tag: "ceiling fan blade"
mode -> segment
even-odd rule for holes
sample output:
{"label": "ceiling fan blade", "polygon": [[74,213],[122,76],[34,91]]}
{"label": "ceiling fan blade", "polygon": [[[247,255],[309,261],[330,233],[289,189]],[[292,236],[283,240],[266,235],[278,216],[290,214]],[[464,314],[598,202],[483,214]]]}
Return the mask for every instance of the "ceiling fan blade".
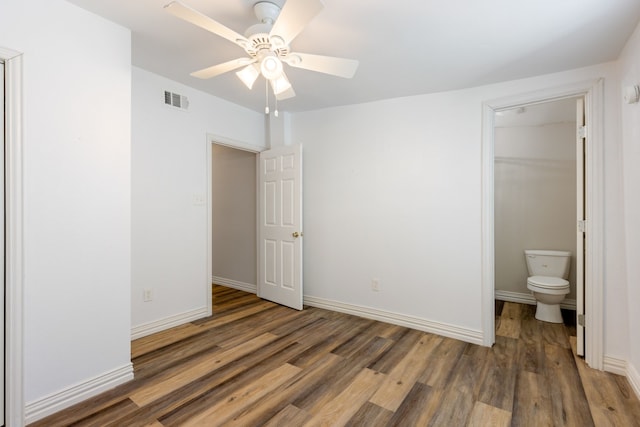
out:
{"label": "ceiling fan blade", "polygon": [[299,34],[309,21],[315,17],[324,7],[320,0],[287,0],[271,30],[270,37],[277,36],[283,40],[286,46]]}
{"label": "ceiling fan blade", "polygon": [[234,43],[243,46],[243,44],[248,43],[245,37],[205,15],[178,1],[173,1],[163,7],[167,10],[167,11],[177,17],[193,24],[209,31]]}
{"label": "ceiling fan blade", "polygon": [[359,63],[357,60],[333,57],[301,53],[292,53],[281,59],[285,62],[293,67],[314,71],[346,78],[352,78],[358,67]]}
{"label": "ceiling fan blade", "polygon": [[247,65],[253,62],[250,58],[240,58],[234,60],[212,66],[195,72],[191,73],[191,77],[192,76],[203,79],[208,79]]}
{"label": "ceiling fan blade", "polygon": [[276,99],[279,101],[280,101],[291,98],[296,96],[296,94],[293,88],[294,87],[291,87],[285,91],[280,93],[281,94],[276,95]]}

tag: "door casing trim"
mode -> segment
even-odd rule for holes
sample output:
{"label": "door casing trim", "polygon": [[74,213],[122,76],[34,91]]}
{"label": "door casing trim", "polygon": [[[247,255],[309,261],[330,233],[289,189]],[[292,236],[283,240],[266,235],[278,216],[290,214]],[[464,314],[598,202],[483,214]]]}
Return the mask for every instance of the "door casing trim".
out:
{"label": "door casing trim", "polygon": [[604,79],[592,80],[510,96],[484,102],[482,108],[482,306],[483,345],[490,346],[495,342],[494,294],[495,290],[494,215],[494,116],[497,111],[566,98],[582,96],[585,98],[585,115],[589,128],[589,143],[586,149],[585,191],[588,195],[585,205],[587,222],[586,229],[585,280],[585,310],[586,316],[585,339],[585,360],[591,368],[602,370],[604,357],[604,308],[603,304],[604,238]]}
{"label": "door casing trim", "polygon": [[0,47],[0,59],[5,65],[5,201],[5,219],[6,223],[5,242],[6,335],[5,382],[5,424],[11,426],[23,426],[25,421],[24,400],[23,354],[23,312],[24,308],[23,285],[23,175],[22,167],[23,127],[23,58],[21,53],[10,49]]}

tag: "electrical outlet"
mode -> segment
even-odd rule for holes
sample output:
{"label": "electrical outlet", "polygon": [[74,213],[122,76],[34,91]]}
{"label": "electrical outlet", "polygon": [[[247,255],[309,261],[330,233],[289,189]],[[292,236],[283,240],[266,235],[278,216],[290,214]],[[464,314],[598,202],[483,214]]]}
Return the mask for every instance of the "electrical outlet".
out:
{"label": "electrical outlet", "polygon": [[377,292],[381,291],[380,290],[380,283],[379,279],[375,278],[371,280],[371,290]]}
{"label": "electrical outlet", "polygon": [[151,288],[146,288],[148,289],[144,289],[143,294],[143,300],[144,302],[148,302],[152,301],[153,297],[153,293]]}

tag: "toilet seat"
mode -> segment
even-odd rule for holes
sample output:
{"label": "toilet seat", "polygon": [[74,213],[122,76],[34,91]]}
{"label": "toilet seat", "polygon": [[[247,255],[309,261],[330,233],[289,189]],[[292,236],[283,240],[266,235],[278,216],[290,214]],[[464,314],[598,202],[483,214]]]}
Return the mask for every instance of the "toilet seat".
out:
{"label": "toilet seat", "polygon": [[557,289],[567,287],[569,287],[569,281],[561,278],[548,276],[530,276],[527,281],[528,283],[538,287],[552,289]]}
{"label": "toilet seat", "polygon": [[570,285],[569,281],[557,277],[543,276],[532,276],[527,279],[527,285],[530,285],[540,289],[546,289],[552,291],[569,290]]}

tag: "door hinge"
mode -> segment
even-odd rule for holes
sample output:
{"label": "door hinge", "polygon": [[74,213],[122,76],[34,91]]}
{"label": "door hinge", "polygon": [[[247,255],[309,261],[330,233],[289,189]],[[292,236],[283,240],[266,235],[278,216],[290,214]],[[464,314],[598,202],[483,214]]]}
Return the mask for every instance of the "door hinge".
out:
{"label": "door hinge", "polygon": [[582,138],[583,139],[587,137],[587,126],[579,126],[577,130],[578,138]]}
{"label": "door hinge", "polygon": [[586,232],[586,220],[578,220],[578,231],[583,233]]}
{"label": "door hinge", "polygon": [[577,322],[579,326],[584,327],[586,326],[585,318],[585,314],[578,314],[577,318]]}

